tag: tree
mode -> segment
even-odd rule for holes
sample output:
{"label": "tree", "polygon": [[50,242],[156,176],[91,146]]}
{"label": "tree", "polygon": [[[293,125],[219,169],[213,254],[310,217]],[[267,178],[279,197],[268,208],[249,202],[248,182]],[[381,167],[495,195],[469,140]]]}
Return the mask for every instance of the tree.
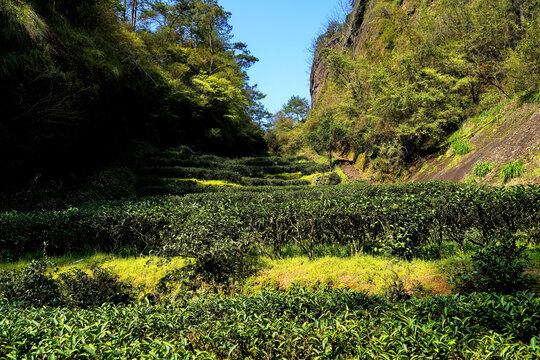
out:
{"label": "tree", "polygon": [[300,98],[299,96],[292,96],[284,106],[283,106],[282,110],[285,115],[290,117],[294,115],[296,122],[303,122],[307,119],[310,108],[308,100],[304,98]]}
{"label": "tree", "polygon": [[258,125],[260,130],[262,128],[263,124],[267,122],[267,120],[271,118],[272,114],[268,112],[265,106],[261,102],[266,96],[257,89],[257,85],[251,86],[247,85],[244,90],[247,94],[248,101],[248,105],[247,110],[250,116],[252,121]]}
{"label": "tree", "polygon": [[342,126],[336,122],[333,114],[325,114],[312,129],[308,132],[308,141],[310,145],[317,153],[321,154],[328,155],[330,169],[333,169],[333,152],[338,149],[338,144],[345,137],[345,132]]}

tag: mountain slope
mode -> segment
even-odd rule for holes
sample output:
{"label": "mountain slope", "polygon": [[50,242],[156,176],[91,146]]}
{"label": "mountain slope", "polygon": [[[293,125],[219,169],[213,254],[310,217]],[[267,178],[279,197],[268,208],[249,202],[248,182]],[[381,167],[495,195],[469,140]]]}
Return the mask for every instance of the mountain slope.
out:
{"label": "mountain slope", "polygon": [[[329,27],[327,32],[319,36],[311,73],[312,110],[306,123],[298,125],[299,131],[290,131],[292,135],[301,133],[309,147],[311,135],[323,126],[339,129],[334,137],[332,147],[351,159],[367,180],[391,182],[441,180],[462,181],[467,180],[499,182],[499,173],[507,163],[515,161],[524,182],[537,182],[538,128],[539,117],[535,114],[540,103],[540,2],[533,0],[496,0],[488,2],[480,0],[357,0],[351,13],[344,24]],[[470,175],[477,163],[490,168],[488,175],[473,179]],[[491,114],[490,123],[482,128],[477,127]],[[450,149],[457,148],[460,155],[455,157]]]}
{"label": "mountain slope", "polygon": [[[462,130],[463,138],[470,142],[472,149],[469,153],[462,156],[458,155],[452,147],[439,157],[428,160],[420,170],[407,180],[412,181],[423,181],[439,180],[458,181],[473,180],[497,184],[505,181],[500,176],[501,168],[508,163],[522,161],[524,168],[524,172],[519,179],[515,178],[512,182],[540,183],[540,108],[536,105],[528,104],[521,106],[513,104],[498,112],[487,113],[475,119],[465,123]],[[474,168],[480,163],[490,163],[492,168],[485,176],[474,176]]]}

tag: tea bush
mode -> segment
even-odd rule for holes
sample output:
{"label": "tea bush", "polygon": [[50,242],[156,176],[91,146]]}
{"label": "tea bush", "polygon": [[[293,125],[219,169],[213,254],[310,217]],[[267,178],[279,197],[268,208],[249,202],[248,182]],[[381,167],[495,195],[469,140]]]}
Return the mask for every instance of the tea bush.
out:
{"label": "tea bush", "polygon": [[62,302],[60,288],[58,282],[54,280],[52,276],[46,272],[47,267],[47,263],[43,261],[33,261],[21,271],[16,270],[0,272],[0,299],[6,299],[11,302],[15,302],[27,306],[60,305]]}
{"label": "tea bush", "polygon": [[272,179],[266,178],[244,178],[241,183],[246,186],[294,186],[311,185],[310,181],[300,179],[294,180]]}
{"label": "tea bush", "polygon": [[471,264],[462,269],[456,273],[453,279],[455,292],[462,293],[478,292],[499,293],[513,293],[529,289],[537,282],[534,276],[524,273],[527,266],[526,256],[524,255],[525,247],[517,245],[515,237],[508,235],[494,239],[487,245],[479,249],[472,255]]}
{"label": "tea bush", "polygon": [[440,296],[425,300],[416,299],[394,303],[379,297],[349,290],[324,288],[312,291],[297,287],[287,291],[265,291],[257,294],[232,296],[208,295],[189,300],[178,309],[144,305],[107,305],[89,310],[44,307],[40,308],[20,308],[0,301],[0,355],[9,359],[45,358],[142,359],[197,359],[220,358],[236,359],[313,358],[370,358],[407,359],[416,358],[467,359],[472,358],[539,359],[538,335],[540,330],[540,300],[530,293],[519,293],[514,296],[475,294],[463,296]]}
{"label": "tea bush", "polygon": [[[166,245],[172,245],[189,237],[193,244],[206,244],[211,233],[248,233],[250,245],[263,247],[279,258],[284,246],[293,245],[303,248],[310,257],[318,246],[349,246],[359,252],[383,251],[400,257],[409,258],[426,253],[425,249],[430,248],[429,253],[437,257],[444,241],[452,242],[463,248],[467,241],[482,246],[498,234],[521,231],[529,234],[532,242],[538,242],[538,226],[540,219],[540,186],[490,187],[444,183],[429,183],[379,186],[356,184],[327,187],[255,188],[235,189],[176,197],[172,196],[93,204],[61,211],[48,211],[27,213],[9,212],[0,214],[0,257],[4,259],[16,259],[27,254],[40,252],[44,242],[49,243],[48,250],[50,254],[76,253],[88,251],[119,252],[126,248],[141,253],[160,250]],[[207,222],[197,222],[197,218],[205,218]]]}
{"label": "tea bush", "polygon": [[64,300],[64,304],[68,306],[83,308],[95,307],[106,303],[111,304],[124,304],[129,303],[134,300],[135,291],[130,284],[119,280],[119,276],[115,274],[109,269],[94,267],[90,274],[80,270],[73,270],[68,272],[60,273],[58,279]]}
{"label": "tea bush", "polygon": [[130,285],[119,280],[118,276],[114,274],[109,270],[97,267],[93,269],[91,275],[79,270],[61,273],[47,271],[48,263],[44,260],[39,261],[33,261],[27,266],[21,270],[4,271],[0,273],[0,298],[24,306],[64,306],[85,308],[99,306],[105,303],[113,304],[128,303],[133,300],[134,292]]}

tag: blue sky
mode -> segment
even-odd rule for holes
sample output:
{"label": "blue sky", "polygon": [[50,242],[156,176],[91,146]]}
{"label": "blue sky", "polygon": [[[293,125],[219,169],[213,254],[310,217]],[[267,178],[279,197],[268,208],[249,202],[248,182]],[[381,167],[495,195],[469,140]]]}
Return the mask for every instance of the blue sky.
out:
{"label": "blue sky", "polygon": [[260,91],[267,95],[263,102],[269,111],[273,113],[279,110],[282,106],[291,96],[296,95],[309,99],[309,74],[311,57],[309,51],[312,41],[327,22],[329,18],[339,13],[338,0],[218,0],[219,4],[226,10],[232,13],[230,23],[233,27],[234,41],[247,43],[249,51],[260,60],[248,72],[251,84],[257,84]]}

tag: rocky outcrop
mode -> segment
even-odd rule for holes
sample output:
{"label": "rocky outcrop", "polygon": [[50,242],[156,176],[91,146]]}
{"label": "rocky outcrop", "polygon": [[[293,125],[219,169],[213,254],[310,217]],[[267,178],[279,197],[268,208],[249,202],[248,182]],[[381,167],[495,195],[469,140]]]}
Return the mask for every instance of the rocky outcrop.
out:
{"label": "rocky outcrop", "polygon": [[340,44],[341,33],[338,33],[332,38],[326,42],[324,46],[321,47],[316,51],[311,69],[310,82],[310,91],[312,107],[316,100],[316,99],[329,75],[329,70],[327,65],[323,58],[320,55],[320,51],[324,48],[330,48],[334,49],[339,48]]}
{"label": "rocky outcrop", "polygon": [[[429,159],[425,162],[423,168],[407,180],[419,182],[436,181],[451,181],[458,182],[463,181],[473,173],[474,166],[481,162],[488,162],[494,164],[493,170],[482,180],[487,183],[497,184],[501,182],[497,176],[498,172],[504,164],[519,160],[524,161],[527,169],[533,172],[525,179],[517,179],[515,182],[540,183],[539,172],[534,173],[540,164],[540,115],[540,106],[533,104],[525,104],[503,111],[499,117],[489,124],[472,131],[469,140],[474,149],[470,153],[462,157],[453,154],[451,150],[437,158]],[[464,129],[470,124],[466,123]]]}
{"label": "rocky outcrop", "polygon": [[372,17],[372,10],[379,0],[357,0],[351,13],[348,17],[344,29],[336,34],[316,50],[311,70],[310,84],[311,102],[314,103],[324,84],[329,75],[328,67],[323,58],[321,58],[320,53],[324,48],[341,49],[348,49],[352,51],[356,51],[365,39],[371,36],[371,28],[370,24]]}

